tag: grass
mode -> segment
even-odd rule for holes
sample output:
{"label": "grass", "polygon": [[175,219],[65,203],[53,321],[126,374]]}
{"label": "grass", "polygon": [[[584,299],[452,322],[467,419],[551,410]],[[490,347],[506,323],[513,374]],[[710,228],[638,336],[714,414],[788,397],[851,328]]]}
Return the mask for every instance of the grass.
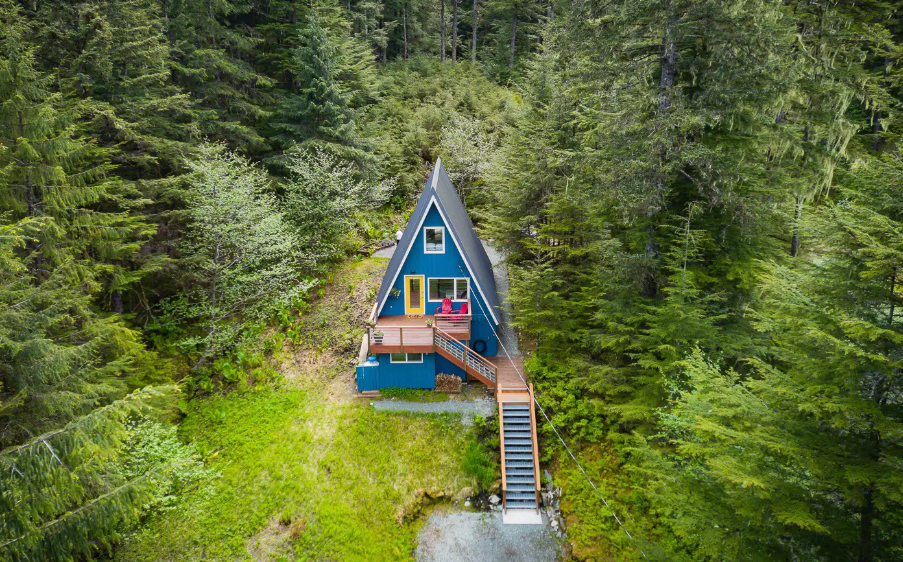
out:
{"label": "grass", "polygon": [[[148,525],[125,542],[116,559],[126,561],[207,560],[250,560],[248,553],[268,547],[291,560],[410,560],[419,524],[402,522],[405,512],[420,490],[449,494],[474,483],[462,470],[462,455],[468,436],[451,417],[415,416],[377,412],[365,404],[322,402],[317,395],[300,391],[269,391],[206,399],[193,404],[181,430],[207,452],[209,466],[222,474],[185,499],[183,507],[151,520]],[[273,528],[296,524],[290,529]]]}
{"label": "grass", "polygon": [[390,399],[394,398],[400,400],[418,402],[443,402],[449,400],[449,395],[445,393],[437,392],[430,390],[420,389],[398,388],[384,388],[379,391],[384,399]]}
{"label": "grass", "polygon": [[423,495],[453,494],[477,481],[463,469],[464,454],[472,432],[463,431],[457,416],[433,416],[380,412],[340,390],[351,368],[345,366],[355,353],[346,335],[358,320],[351,310],[366,310],[366,303],[356,302],[349,306],[349,293],[367,294],[369,279],[361,279],[362,267],[359,263],[344,270],[358,281],[354,288],[340,272],[318,305],[304,318],[303,341],[293,354],[295,364],[301,362],[304,374],[287,379],[282,388],[271,387],[192,400],[179,432],[185,440],[196,443],[209,467],[220,474],[181,499],[180,507],[151,517],[141,529],[127,536],[113,557],[122,562],[202,560],[216,561],[251,560],[411,560],[421,522],[411,516]]}

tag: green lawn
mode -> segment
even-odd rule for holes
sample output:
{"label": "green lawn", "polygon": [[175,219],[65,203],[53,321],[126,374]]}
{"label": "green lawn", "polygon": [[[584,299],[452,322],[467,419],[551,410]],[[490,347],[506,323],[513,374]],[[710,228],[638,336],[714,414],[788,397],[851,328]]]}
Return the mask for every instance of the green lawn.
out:
{"label": "green lawn", "polygon": [[366,403],[324,402],[316,395],[297,390],[281,391],[271,390],[195,401],[182,428],[208,455],[209,465],[222,474],[186,498],[181,507],[152,519],[147,526],[125,540],[116,557],[122,561],[205,560],[395,560],[410,559],[419,522],[399,522],[406,507],[414,504],[419,490],[451,494],[474,482],[462,473],[461,463],[467,437],[455,417],[408,416],[373,411]]}
{"label": "green lawn", "polygon": [[299,344],[281,370],[288,376],[281,388],[238,392],[192,400],[180,429],[183,438],[196,444],[210,467],[222,474],[185,497],[176,509],[151,517],[145,526],[125,538],[114,554],[118,561],[271,560],[410,560],[420,521],[404,516],[425,492],[451,494],[476,482],[463,472],[462,463],[469,435],[454,416],[407,415],[374,411],[367,401],[354,399],[344,377],[350,374],[358,325],[372,304],[373,284],[377,285],[385,262],[365,260],[342,269],[315,305],[299,322]]}

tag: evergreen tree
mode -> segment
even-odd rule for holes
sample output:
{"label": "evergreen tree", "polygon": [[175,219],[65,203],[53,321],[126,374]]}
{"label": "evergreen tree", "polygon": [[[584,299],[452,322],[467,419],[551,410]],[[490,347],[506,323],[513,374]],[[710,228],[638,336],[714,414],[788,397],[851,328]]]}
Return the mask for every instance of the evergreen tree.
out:
{"label": "evergreen tree", "polygon": [[330,37],[317,14],[310,14],[308,23],[301,32],[300,45],[293,53],[292,69],[293,77],[293,91],[287,95],[271,125],[276,132],[274,139],[285,149],[291,148],[295,143],[315,145],[349,158],[363,158],[363,153],[355,148],[355,127],[351,106],[351,93],[348,87],[339,77],[343,59],[339,44]]}
{"label": "evergreen tree", "polygon": [[270,78],[258,72],[252,63],[255,58],[255,51],[261,40],[244,27],[232,27],[229,22],[247,13],[250,5],[230,0],[174,0],[165,2],[162,15],[167,25],[165,33],[169,37],[175,63],[175,81],[185,92],[190,93],[199,105],[195,118],[196,130],[189,140],[196,141],[206,138],[228,142],[230,146],[251,152],[263,152],[269,147],[256,128],[259,121],[268,117],[273,100],[269,90],[274,85]]}
{"label": "evergreen tree", "polygon": [[125,189],[120,181],[110,175],[112,168],[108,152],[91,141],[80,137],[75,126],[82,107],[77,104],[67,104],[61,94],[50,92],[51,80],[36,69],[34,49],[26,39],[29,28],[14,5],[5,3],[1,15],[6,33],[0,41],[0,161],[0,203],[12,212],[11,218],[42,217],[50,219],[28,248],[34,254],[30,266],[34,271],[50,273],[50,269],[65,271],[92,292],[99,290],[105,278],[120,287],[130,275],[123,264],[153,232],[153,228],[128,211],[142,202],[132,190]]}

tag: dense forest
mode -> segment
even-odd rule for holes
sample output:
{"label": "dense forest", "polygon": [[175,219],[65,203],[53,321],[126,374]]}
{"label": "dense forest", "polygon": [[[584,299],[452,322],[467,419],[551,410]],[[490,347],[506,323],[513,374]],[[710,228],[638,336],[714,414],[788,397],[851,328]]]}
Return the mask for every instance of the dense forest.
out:
{"label": "dense forest", "polygon": [[[532,355],[527,363],[540,402],[609,502],[607,506],[564,453],[549,424],[542,427],[544,463],[562,483],[572,557],[585,560],[788,560],[886,562],[903,560],[903,309],[903,71],[903,12],[888,0],[590,0],[314,0],[0,0],[0,558],[7,560],[80,560],[114,554],[125,533],[177,502],[181,491],[211,476],[202,456],[176,428],[187,401],[273,383],[279,376],[265,358],[283,340],[267,336],[307,310],[334,268],[367,243],[394,237],[436,159],[441,156],[480,232],[508,250],[515,323]],[[632,534],[619,528],[609,504]]]}

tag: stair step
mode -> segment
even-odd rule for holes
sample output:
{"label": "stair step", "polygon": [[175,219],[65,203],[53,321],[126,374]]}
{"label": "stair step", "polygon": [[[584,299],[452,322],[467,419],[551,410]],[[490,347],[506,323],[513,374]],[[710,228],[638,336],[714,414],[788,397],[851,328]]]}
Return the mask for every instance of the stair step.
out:
{"label": "stair step", "polygon": [[532,467],[533,463],[532,459],[511,459],[513,460],[506,459],[505,466],[514,467]]}
{"label": "stair step", "polygon": [[535,487],[531,484],[514,484],[508,483],[508,489],[509,493],[513,492],[526,493],[531,493],[531,494],[535,491]]}
{"label": "stair step", "polygon": [[505,496],[507,501],[527,500],[535,502],[535,494],[532,492],[515,492],[507,491]]}
{"label": "stair step", "polygon": [[528,410],[530,406],[528,403],[503,402],[503,410]]}
{"label": "stair step", "polygon": [[518,453],[514,454],[506,454],[504,461],[508,464],[519,462],[528,462],[532,464],[532,455],[528,453]]}
{"label": "stair step", "polygon": [[502,429],[506,432],[528,432],[532,435],[532,428],[529,424],[517,425],[504,424]]}
{"label": "stair step", "polygon": [[506,502],[506,508],[512,510],[536,510],[537,508],[535,502],[530,503],[514,502],[510,504]]}
{"label": "stair step", "polygon": [[503,436],[507,439],[530,439],[532,442],[532,433],[528,431],[505,431]]}

